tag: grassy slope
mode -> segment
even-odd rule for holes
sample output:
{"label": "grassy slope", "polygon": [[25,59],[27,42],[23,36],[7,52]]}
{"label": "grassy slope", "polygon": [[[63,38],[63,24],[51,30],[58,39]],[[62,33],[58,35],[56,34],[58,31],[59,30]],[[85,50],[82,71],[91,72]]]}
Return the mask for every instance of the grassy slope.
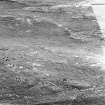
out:
{"label": "grassy slope", "polygon": [[[54,104],[61,105],[61,103],[65,105],[70,103],[74,105],[84,105],[88,103],[93,105],[96,104],[93,98],[99,97],[99,104],[96,105],[105,104],[100,98],[103,94],[104,88],[104,71],[101,70],[101,65],[97,59],[97,58],[101,53],[101,45],[103,44],[99,27],[93,14],[91,7],[76,7],[71,5],[70,7],[66,8],[59,7],[55,8],[54,3],[48,8],[46,5],[48,1],[44,2],[42,2],[35,4],[21,4],[17,2],[6,2],[2,2],[0,1],[2,5],[0,5],[1,10],[0,11],[0,44],[0,99],[2,103],[21,104],[38,104],[45,103],[45,104],[49,103]],[[56,2],[57,5],[63,3],[60,1]],[[27,6],[30,7],[35,7],[27,10]],[[88,97],[93,97],[88,100],[91,100],[87,102]],[[101,89],[101,91],[98,90]]]}

